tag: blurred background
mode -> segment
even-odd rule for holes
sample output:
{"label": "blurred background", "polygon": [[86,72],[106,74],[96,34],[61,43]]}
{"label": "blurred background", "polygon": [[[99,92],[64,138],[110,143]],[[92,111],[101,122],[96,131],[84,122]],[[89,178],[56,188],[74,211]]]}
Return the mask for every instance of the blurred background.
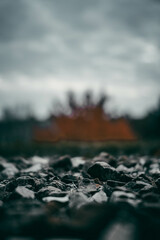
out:
{"label": "blurred background", "polygon": [[[34,152],[38,154],[53,152],[53,146],[47,145],[61,141],[76,142],[76,150],[78,142],[103,142],[103,148],[109,145],[108,141],[129,142],[139,150],[140,144],[145,145],[145,150],[151,147],[154,153],[159,154],[160,124],[160,15],[160,2],[156,0],[136,0],[132,2],[128,0],[58,0],[33,0],[0,0],[0,150],[1,154],[21,154]],[[64,144],[61,150],[66,151]]]}

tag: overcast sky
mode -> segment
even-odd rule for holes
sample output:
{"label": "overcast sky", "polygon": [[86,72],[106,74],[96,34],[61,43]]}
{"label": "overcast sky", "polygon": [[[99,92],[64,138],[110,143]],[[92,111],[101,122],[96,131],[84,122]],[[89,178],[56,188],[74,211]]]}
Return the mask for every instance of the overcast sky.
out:
{"label": "overcast sky", "polygon": [[160,93],[160,1],[156,0],[43,0],[0,0],[0,114],[5,106],[12,106],[29,103],[39,116],[44,117],[51,108],[53,98],[65,99],[65,93],[69,90],[73,90],[80,96],[87,89],[91,89],[96,94],[102,91],[108,93],[110,97],[109,108],[120,113],[130,113],[135,116],[141,116],[157,104]]}

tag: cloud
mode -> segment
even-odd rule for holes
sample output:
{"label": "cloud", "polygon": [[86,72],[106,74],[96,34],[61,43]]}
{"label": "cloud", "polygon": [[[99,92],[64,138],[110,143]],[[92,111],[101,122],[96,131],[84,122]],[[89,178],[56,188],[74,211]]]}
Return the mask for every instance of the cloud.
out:
{"label": "cloud", "polygon": [[[32,95],[30,98],[26,96],[25,101],[37,102],[36,106],[41,95],[45,92],[43,102],[48,105],[51,100],[51,89],[54,94],[61,96],[70,88],[78,92],[90,87],[95,91],[99,91],[102,89],[109,92],[115,100],[115,107],[119,102],[121,111],[126,111],[132,109],[133,114],[139,114],[144,113],[147,109],[155,104],[160,91],[160,70],[159,66],[160,56],[160,30],[159,26],[160,22],[160,6],[157,2],[146,0],[129,2],[129,0],[87,0],[83,1],[75,0],[62,0],[56,1],[44,0],[17,0],[13,1],[7,0],[1,0],[0,5],[0,73],[1,79],[0,84],[1,104],[1,108],[10,102],[8,95],[13,103],[24,101],[23,95]],[[151,101],[145,100],[148,95]]]}

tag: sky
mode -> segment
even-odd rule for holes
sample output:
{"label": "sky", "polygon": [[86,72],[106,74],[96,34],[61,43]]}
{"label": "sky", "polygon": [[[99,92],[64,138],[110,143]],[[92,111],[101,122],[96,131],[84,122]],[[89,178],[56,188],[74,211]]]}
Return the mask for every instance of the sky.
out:
{"label": "sky", "polygon": [[108,94],[110,98],[107,106],[109,111],[124,114],[128,113],[135,117],[140,117],[156,106],[160,95],[160,1],[155,0],[59,0],[0,0],[0,116],[2,116],[3,109],[7,107],[12,107],[29,104],[38,117],[45,118],[55,103],[59,100],[65,103],[66,93],[70,90],[74,91],[78,97],[82,96],[85,90],[92,90],[96,97],[102,92]]}

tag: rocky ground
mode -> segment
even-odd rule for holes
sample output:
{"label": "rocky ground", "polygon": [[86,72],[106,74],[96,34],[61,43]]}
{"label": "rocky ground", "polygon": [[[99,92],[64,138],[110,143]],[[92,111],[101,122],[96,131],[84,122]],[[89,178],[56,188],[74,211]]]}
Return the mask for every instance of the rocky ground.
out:
{"label": "rocky ground", "polygon": [[42,239],[46,240],[61,239],[88,239],[111,240],[125,240],[160,239],[160,159],[147,156],[123,156],[115,157],[104,152],[92,159],[84,159],[83,157],[57,156],[42,158],[37,156],[27,159],[20,157],[9,158],[9,159],[0,158],[0,239],[15,240],[27,240]]}

